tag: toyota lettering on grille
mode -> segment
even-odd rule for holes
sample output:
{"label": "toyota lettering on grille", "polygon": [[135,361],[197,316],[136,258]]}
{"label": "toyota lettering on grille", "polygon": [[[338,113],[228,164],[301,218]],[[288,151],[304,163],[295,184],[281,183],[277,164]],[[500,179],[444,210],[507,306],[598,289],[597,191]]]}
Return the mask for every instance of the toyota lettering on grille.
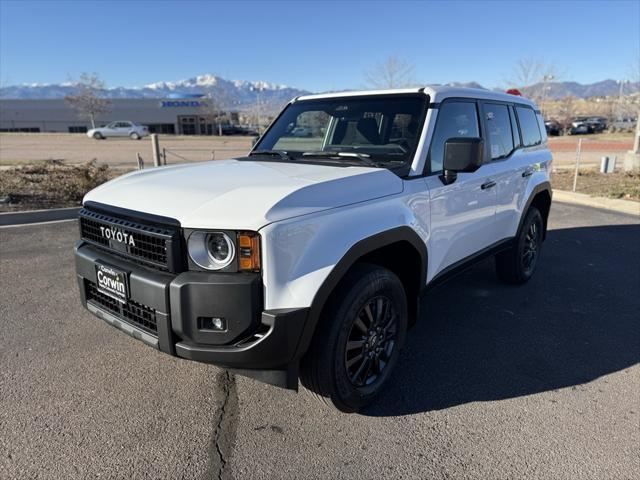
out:
{"label": "toyota lettering on grille", "polygon": [[108,227],[100,226],[101,236],[109,240],[114,240],[122,244],[134,247],[136,246],[133,235],[122,230],[114,227]]}

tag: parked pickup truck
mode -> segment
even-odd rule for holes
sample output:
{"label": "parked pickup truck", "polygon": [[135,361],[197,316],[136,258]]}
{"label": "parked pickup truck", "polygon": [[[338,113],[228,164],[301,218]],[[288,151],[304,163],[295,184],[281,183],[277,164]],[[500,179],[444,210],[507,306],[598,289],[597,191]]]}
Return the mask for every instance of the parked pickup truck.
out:
{"label": "parked pickup truck", "polygon": [[[479,260],[494,255],[497,277],[510,284],[524,284],[532,277],[540,258],[552,197],[549,177],[552,159],[547,143],[544,123],[537,106],[523,97],[489,91],[445,87],[312,95],[295,98],[286,106],[246,157],[138,171],[113,180],[87,193],[80,215],[80,237],[75,253],[81,301],[96,316],[150,346],[177,357],[209,363],[285,388],[297,390],[299,381],[321,399],[343,411],[355,411],[372,402],[390,378],[408,334],[408,328],[430,314],[419,302],[425,291]],[[308,134],[295,135],[302,126]]]}

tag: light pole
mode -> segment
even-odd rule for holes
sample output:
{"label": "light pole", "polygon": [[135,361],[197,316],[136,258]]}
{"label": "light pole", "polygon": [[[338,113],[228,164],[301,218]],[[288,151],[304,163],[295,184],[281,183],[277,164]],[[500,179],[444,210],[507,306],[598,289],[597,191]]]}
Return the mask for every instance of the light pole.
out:
{"label": "light pole", "polygon": [[262,90],[262,85],[257,85],[259,86],[255,87],[256,91],[256,106],[257,124],[257,128],[259,136],[262,132],[261,131],[261,116],[260,97],[260,93]]}
{"label": "light pole", "polygon": [[616,80],[619,85],[619,93],[617,105],[616,114],[618,120],[622,118],[623,116],[623,102],[624,86],[625,84],[631,82],[628,80]]}
{"label": "light pole", "polygon": [[548,82],[552,81],[555,77],[552,75],[548,74],[543,76],[543,95],[541,104],[542,114],[543,118],[546,119],[546,103],[547,93],[550,88],[550,86],[548,86]]}

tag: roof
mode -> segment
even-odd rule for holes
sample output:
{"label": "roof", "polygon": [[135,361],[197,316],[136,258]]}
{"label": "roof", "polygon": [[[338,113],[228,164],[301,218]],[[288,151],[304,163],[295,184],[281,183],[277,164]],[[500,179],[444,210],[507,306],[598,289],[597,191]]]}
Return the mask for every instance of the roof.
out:
{"label": "roof", "polygon": [[429,96],[432,103],[437,103],[450,97],[475,98],[489,100],[495,100],[528,104],[535,108],[535,103],[526,98],[505,93],[482,89],[444,86],[427,86],[419,87],[398,89],[370,90],[338,92],[308,95],[297,97],[296,100],[306,100],[332,98],[341,98],[354,96],[371,95],[383,95],[409,93],[419,93],[423,92]]}

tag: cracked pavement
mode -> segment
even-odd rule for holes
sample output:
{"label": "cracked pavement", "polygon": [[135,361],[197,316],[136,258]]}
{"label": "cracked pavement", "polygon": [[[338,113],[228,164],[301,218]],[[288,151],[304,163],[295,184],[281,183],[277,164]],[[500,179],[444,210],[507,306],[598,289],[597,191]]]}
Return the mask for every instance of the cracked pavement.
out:
{"label": "cracked pavement", "polygon": [[640,477],[640,321],[640,226],[636,217],[555,203],[539,270],[527,287],[506,287],[497,282],[488,261],[427,294],[420,323],[409,332],[407,345],[391,383],[376,405],[355,416],[327,410],[303,389],[299,395],[224,372],[216,367],[175,359],[147,347],[82,310],[79,304],[72,253],[77,234],[76,222],[0,229],[0,478],[194,478],[199,479],[260,478],[533,478],[628,479]]}

